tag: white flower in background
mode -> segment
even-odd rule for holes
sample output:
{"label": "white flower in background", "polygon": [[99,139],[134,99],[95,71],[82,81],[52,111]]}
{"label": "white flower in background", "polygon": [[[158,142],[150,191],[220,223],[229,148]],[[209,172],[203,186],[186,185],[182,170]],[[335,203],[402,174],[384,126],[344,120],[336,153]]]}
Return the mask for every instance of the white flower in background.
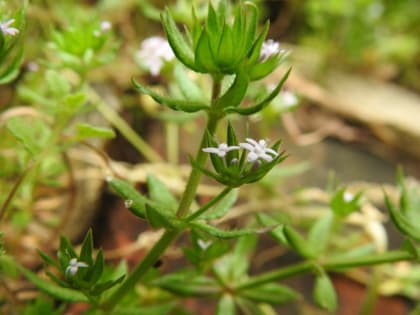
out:
{"label": "white flower in background", "polygon": [[278,153],[272,149],[268,147],[267,146],[267,142],[264,140],[259,140],[258,142],[255,140],[250,138],[246,138],[246,143],[240,143],[240,147],[248,151],[247,160],[249,162],[255,162],[260,160],[261,159],[265,160],[266,162],[270,162],[274,159],[273,158],[278,156]]}
{"label": "white flower in background", "polygon": [[112,27],[112,26],[111,22],[110,22],[106,20],[102,21],[101,20],[100,27],[100,28],[102,32],[106,32],[110,30]]}
{"label": "white flower in background", "polygon": [[99,30],[95,30],[93,33],[95,37],[99,37],[100,36],[104,33],[109,32],[107,31],[111,30],[112,26],[111,22],[104,20],[105,21],[101,21],[100,25]]}
{"label": "white flower in background", "polygon": [[298,98],[297,98],[296,94],[290,91],[286,90],[281,93],[281,95],[283,102],[286,107],[291,107],[295,106],[298,102]]}
{"label": "white flower in background", "polygon": [[280,53],[284,53],[285,51],[284,49],[280,49],[280,43],[271,39],[270,39],[266,41],[265,41],[262,46],[261,48],[260,55],[260,60],[266,60],[275,55]]}
{"label": "white flower in background", "polygon": [[37,72],[39,69],[39,64],[33,61],[29,61],[31,62],[28,62],[26,66],[29,71],[32,72]]}
{"label": "white flower in background", "polygon": [[69,263],[68,267],[66,268],[65,273],[66,277],[69,273],[72,276],[74,276],[77,272],[79,268],[85,268],[89,265],[83,262],[79,262],[76,258],[72,258]]}
{"label": "white flower in background", "polygon": [[237,146],[229,146],[225,143],[222,143],[217,146],[219,147],[213,147],[203,148],[202,150],[207,153],[217,154],[218,156],[222,158],[226,156],[227,153],[233,150],[237,150],[241,147]]}
{"label": "white flower in background", "polygon": [[15,22],[15,19],[10,19],[2,23],[0,23],[0,29],[5,37],[7,35],[16,36],[19,32],[20,31],[16,28],[12,27],[9,26]]}
{"label": "white flower in background", "polygon": [[173,60],[175,56],[167,40],[159,36],[153,36],[155,37],[150,37],[144,40],[141,44],[140,50],[138,51],[137,56],[140,60],[142,64],[146,67],[153,76],[159,75],[160,71],[166,61],[167,62]]}
{"label": "white flower in background", "polygon": [[349,203],[350,202],[354,199],[354,195],[351,193],[347,191],[345,192],[344,193],[343,198],[345,202]]}

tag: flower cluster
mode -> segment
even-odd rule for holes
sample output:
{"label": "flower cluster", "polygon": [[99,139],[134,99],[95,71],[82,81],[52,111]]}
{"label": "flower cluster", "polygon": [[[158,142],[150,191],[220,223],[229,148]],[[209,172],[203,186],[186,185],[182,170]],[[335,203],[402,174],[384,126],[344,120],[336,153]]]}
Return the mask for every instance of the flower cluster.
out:
{"label": "flower cluster", "polygon": [[10,19],[2,23],[0,23],[0,30],[3,34],[4,36],[8,35],[12,36],[16,36],[19,32],[20,31],[16,28],[12,27],[9,26],[12,25],[15,21],[15,19]]}
{"label": "flower cluster", "polygon": [[268,59],[277,55],[286,53],[286,50],[280,48],[280,43],[271,39],[267,39],[262,45],[260,52],[260,61],[264,61]]}
{"label": "flower cluster", "polygon": [[200,169],[203,173],[228,186],[233,187],[237,187],[241,185],[254,182],[259,180],[267,174],[275,165],[284,160],[285,156],[277,151],[279,144],[277,142],[274,146],[270,147],[265,139],[257,140],[247,137],[245,142],[237,143],[232,127],[229,124],[228,133],[228,139],[227,143],[223,143],[217,144],[209,135],[207,140],[208,146],[202,149],[205,152],[211,154],[211,159],[215,172],[210,171],[197,165],[192,161],[193,165]]}
{"label": "flower cluster", "polygon": [[161,70],[165,63],[174,60],[175,56],[167,40],[159,36],[155,36],[145,39],[141,44],[140,50],[137,53],[137,57],[141,65],[145,67],[151,74],[153,76],[158,76]]}

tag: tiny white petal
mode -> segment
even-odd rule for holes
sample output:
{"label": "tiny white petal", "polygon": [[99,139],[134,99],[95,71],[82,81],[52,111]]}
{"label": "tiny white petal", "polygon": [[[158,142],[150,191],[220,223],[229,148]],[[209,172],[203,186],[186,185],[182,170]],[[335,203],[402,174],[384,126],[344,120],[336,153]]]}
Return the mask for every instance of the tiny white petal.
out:
{"label": "tiny white petal", "polygon": [[2,31],[3,35],[7,35],[16,36],[19,32],[20,31],[16,28],[12,27],[9,26],[15,22],[15,19],[10,19],[2,23],[0,23],[0,30]]}
{"label": "tiny white petal", "polygon": [[109,21],[105,20],[100,23],[100,27],[103,32],[109,31],[112,27],[112,25]]}
{"label": "tiny white petal", "polygon": [[164,64],[164,61],[169,61],[174,60],[175,56],[167,40],[163,38],[158,36],[153,36],[155,37],[150,37],[144,40],[141,44],[140,50],[136,53],[141,62],[149,71],[153,76],[159,75],[160,71]]}
{"label": "tiny white petal", "polygon": [[350,202],[354,199],[354,195],[352,193],[345,191],[343,197],[344,201],[349,202]]}

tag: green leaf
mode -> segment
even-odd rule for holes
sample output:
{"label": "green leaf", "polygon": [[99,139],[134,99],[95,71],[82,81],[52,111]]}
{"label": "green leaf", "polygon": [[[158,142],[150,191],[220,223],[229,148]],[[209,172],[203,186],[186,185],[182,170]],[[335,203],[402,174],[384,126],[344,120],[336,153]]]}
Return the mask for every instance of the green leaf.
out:
{"label": "green leaf", "polygon": [[306,258],[315,258],[317,255],[315,251],[305,239],[289,225],[284,226],[284,233],[287,240],[290,245],[295,251],[301,255]]}
{"label": "green leaf", "polygon": [[63,273],[65,269],[66,269],[71,258],[77,258],[78,256],[69,240],[64,236],[62,234],[60,237],[60,242],[59,249],[57,254]]}
{"label": "green leaf", "polygon": [[52,283],[40,277],[28,269],[22,266],[18,266],[19,271],[30,281],[41,290],[53,297],[58,299],[62,301],[75,302],[89,302],[86,296],[80,292],[72,289],[63,288]]}
{"label": "green leaf", "polygon": [[19,69],[21,64],[23,60],[23,49],[20,49],[12,61],[8,66],[0,75],[0,85],[8,83],[15,79],[19,74],[20,69]]}
{"label": "green leaf", "polygon": [[269,22],[268,20],[265,24],[263,29],[254,43],[252,48],[249,54],[248,63],[249,65],[253,65],[258,62],[260,55],[260,53],[261,49],[266,37],[270,26]]}
{"label": "green leaf", "polygon": [[281,224],[281,225],[276,227],[270,231],[269,232],[268,234],[283,245],[287,246],[291,246],[290,245],[284,233],[284,223],[281,223],[269,216],[263,213],[259,213],[258,212],[257,217],[258,222],[264,226],[275,226]]}
{"label": "green leaf", "polygon": [[175,214],[178,206],[178,202],[174,196],[169,190],[163,182],[162,182],[156,177],[149,173],[147,177],[147,182],[150,198],[150,199],[154,201],[174,214]]}
{"label": "green leaf", "polygon": [[59,112],[66,115],[72,115],[78,111],[84,104],[86,100],[86,94],[83,92],[77,92],[79,93],[70,94],[64,97],[62,101],[63,105],[59,107]]}
{"label": "green leaf", "polygon": [[[230,121],[228,121],[227,132],[227,137],[226,135],[228,147],[229,146],[238,146],[238,142],[235,131]],[[229,164],[237,159],[239,159],[239,150],[234,150],[227,152],[225,160],[229,163]],[[239,162],[238,165],[239,167]]]}
{"label": "green leaf", "polygon": [[110,139],[116,137],[115,133],[112,129],[94,126],[86,123],[79,123],[76,125],[77,133],[77,139],[82,140],[90,138],[99,138]]}
{"label": "green leaf", "polygon": [[291,71],[291,67],[285,74],[274,90],[261,101],[255,105],[244,108],[236,108],[231,106],[226,108],[225,107],[225,112],[230,113],[237,113],[243,115],[250,115],[259,112],[269,105],[272,100],[277,96],[288,77]]}
{"label": "green leaf", "polygon": [[83,241],[81,246],[80,257],[79,256],[80,261],[84,262],[90,266],[92,266],[93,262],[92,254],[93,250],[93,238],[92,229],[89,229]]}
{"label": "green leaf", "polygon": [[248,289],[242,290],[240,291],[240,295],[256,302],[261,303],[267,303],[276,305],[288,303],[299,298],[299,294],[291,288],[275,283],[269,283]]}
{"label": "green leaf", "polygon": [[250,235],[261,232],[260,230],[256,229],[246,229],[228,230],[230,231],[223,230],[207,224],[199,222],[191,222],[190,225],[191,226],[200,230],[212,236],[213,236],[224,239],[237,238],[243,236]]}
{"label": "green leaf", "polygon": [[186,72],[180,64],[176,64],[174,68],[174,76],[179,87],[183,95],[187,100],[197,102],[203,102],[205,97],[200,87],[188,76]]}
{"label": "green leaf", "polygon": [[139,92],[143,94],[149,95],[151,97],[157,102],[163,105],[165,105],[174,110],[179,110],[190,113],[197,112],[197,111],[209,109],[209,106],[205,103],[187,100],[182,100],[174,99],[167,97],[161,95],[148,88],[145,87],[136,81],[137,80],[132,79],[132,83],[135,89]]}
{"label": "green leaf", "polygon": [[396,227],[405,235],[414,239],[418,241],[420,241],[420,229],[418,225],[415,224],[419,222],[413,222],[407,219],[393,204],[386,193],[385,194],[385,201],[388,209],[390,213],[391,218]]}
{"label": "green leaf", "polygon": [[[211,154],[210,152],[210,157],[213,167],[217,173],[223,172],[224,168],[225,168],[224,164],[223,159],[216,154]],[[216,142],[211,134],[208,130],[205,131],[206,135],[206,139],[207,147],[218,147],[218,143]]]}
{"label": "green leaf", "polygon": [[90,294],[95,295],[97,295],[96,296],[101,294],[105,291],[111,288],[120,283],[124,280],[125,276],[124,274],[123,276],[122,276],[115,280],[111,280],[101,283],[95,284],[90,291]]}
{"label": "green leaf", "polygon": [[204,29],[201,34],[199,39],[197,45],[195,52],[195,65],[201,70],[198,72],[210,73],[214,74],[221,73],[216,63],[212,52],[212,48],[209,33]]}
{"label": "green leaf", "polygon": [[216,315],[235,315],[236,313],[236,309],[233,297],[231,295],[227,294],[223,294],[219,301],[217,305]]}
{"label": "green leaf", "polygon": [[6,275],[10,277],[15,278],[17,275],[16,261],[15,261],[14,257],[11,256],[7,254],[3,253],[0,252],[0,275]]}
{"label": "green leaf", "polygon": [[104,268],[104,263],[105,265],[103,251],[101,248],[97,253],[95,261],[92,266],[92,267],[89,271],[86,276],[86,281],[93,284],[97,282],[98,282],[102,275]]}
{"label": "green leaf", "polygon": [[34,133],[27,120],[20,117],[11,117],[7,122],[7,128],[13,135],[24,147],[29,153],[33,156],[40,152],[41,148],[40,147],[39,139],[37,139]]}
{"label": "green leaf", "polygon": [[66,77],[54,70],[48,69],[45,74],[45,79],[49,89],[55,96],[61,97],[61,96],[69,94],[71,90],[71,86]]}
{"label": "green leaf", "polygon": [[138,217],[145,219],[145,206],[147,202],[147,198],[142,195],[129,183],[123,180],[113,178],[107,182],[113,190],[121,197],[126,201],[126,205],[129,211]]}
{"label": "green leaf", "polygon": [[195,66],[194,57],[194,53],[192,49],[178,29],[175,22],[172,17],[168,9],[166,9],[162,16],[162,23],[170,45],[174,53],[179,60],[190,69],[197,71],[200,70]]}
{"label": "green leaf", "polygon": [[153,282],[153,284],[178,295],[183,296],[194,296],[196,297],[213,295],[220,292],[220,288],[215,280],[206,276],[193,274],[190,272],[178,272],[166,275],[159,278]]}
{"label": "green leaf", "polygon": [[239,106],[244,98],[248,87],[249,81],[248,77],[244,71],[239,71],[236,76],[234,81],[230,87],[216,102],[215,107],[225,109],[235,108]]}
{"label": "green leaf", "polygon": [[274,56],[270,58],[265,61],[258,63],[252,66],[248,71],[248,75],[251,81],[254,81],[259,80],[267,76],[275,70],[284,58],[283,54],[278,56]]}
{"label": "green leaf", "polygon": [[315,280],[314,290],[313,292],[314,300],[318,306],[331,312],[334,312],[337,308],[337,295],[334,287],[329,277],[324,273],[317,276]]}
{"label": "green leaf", "polygon": [[155,207],[148,204],[146,206],[146,214],[147,220],[152,227],[155,228],[160,228],[164,227],[166,229],[175,229],[179,228],[179,224],[178,224],[173,216],[167,212],[160,208],[159,209]]}
{"label": "green leaf", "polygon": [[223,217],[230,209],[235,203],[237,199],[238,195],[238,189],[235,189],[230,192],[219,202],[210,210],[201,216],[200,215],[200,219],[211,220]]}
{"label": "green leaf", "polygon": [[255,39],[257,26],[258,22],[258,11],[257,6],[252,2],[248,1],[244,3],[244,5],[245,11],[249,13],[246,14],[246,30],[240,35],[245,37],[244,41],[245,43],[245,53],[248,54],[250,50],[251,49]]}
{"label": "green leaf", "polygon": [[236,61],[238,60],[237,53],[237,47],[234,46],[234,40],[232,30],[229,25],[225,24],[223,30],[217,51],[216,57],[217,63],[222,70],[226,73],[234,72],[236,67]]}
{"label": "green leaf", "polygon": [[327,247],[328,242],[333,221],[333,216],[331,212],[328,212],[326,215],[320,218],[314,223],[309,231],[308,240],[309,246],[313,248],[315,252],[317,252],[319,256],[324,253]]}
{"label": "green leaf", "polygon": [[264,315],[263,311],[262,311],[258,305],[251,301],[245,298],[240,297],[236,297],[235,300],[237,304],[241,310],[242,311],[241,314],[248,315]]}
{"label": "green leaf", "polygon": [[60,269],[60,265],[52,258],[47,254],[39,249],[38,248],[38,253],[47,265],[50,265],[56,267],[58,269]]}
{"label": "green leaf", "polygon": [[348,201],[345,199],[346,187],[340,189],[335,193],[330,202],[330,206],[336,216],[345,217],[359,209],[359,201],[361,197],[362,193],[361,192],[352,198],[352,200]]}

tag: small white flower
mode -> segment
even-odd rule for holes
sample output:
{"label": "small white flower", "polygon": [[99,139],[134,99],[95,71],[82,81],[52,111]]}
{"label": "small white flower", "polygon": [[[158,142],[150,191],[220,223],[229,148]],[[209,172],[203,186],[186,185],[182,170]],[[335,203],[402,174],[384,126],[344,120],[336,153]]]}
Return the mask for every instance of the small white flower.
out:
{"label": "small white flower", "polygon": [[280,49],[280,43],[271,39],[270,39],[266,41],[265,41],[262,46],[261,48],[260,55],[260,60],[266,60],[275,55],[281,53],[285,52],[285,50],[284,49]]}
{"label": "small white flower", "polygon": [[66,268],[65,273],[66,277],[69,273],[72,276],[74,276],[77,272],[79,268],[85,268],[89,265],[83,262],[79,262],[76,258],[72,258],[69,263],[68,267]]}
{"label": "small white flower", "polygon": [[298,102],[298,100],[295,93],[286,90],[281,93],[281,96],[283,100],[284,105],[288,106],[286,107],[291,107],[297,104]]}
{"label": "small white flower", "polygon": [[259,140],[258,142],[255,140],[250,138],[246,138],[247,143],[240,143],[240,147],[247,150],[248,151],[247,160],[249,162],[253,162],[260,161],[261,158],[267,162],[272,162],[273,158],[278,156],[278,153],[272,149],[268,147],[267,146],[267,142],[264,140]]}
{"label": "small white flower", "polygon": [[10,19],[2,23],[0,23],[0,29],[5,37],[7,35],[16,36],[19,32],[20,31],[16,28],[12,27],[9,26],[15,22],[15,19]]}
{"label": "small white flower", "polygon": [[354,199],[354,195],[351,193],[347,191],[345,192],[344,193],[343,198],[345,202],[349,203]]}
{"label": "small white flower", "polygon": [[37,72],[39,69],[39,64],[33,61],[29,61],[31,62],[28,62],[26,66],[29,71],[32,72]]}
{"label": "small white flower", "polygon": [[140,58],[141,62],[149,71],[153,76],[159,75],[160,71],[163,66],[165,61],[167,62],[173,60],[175,56],[167,40],[159,36],[155,36],[145,39],[141,44],[140,50],[137,53],[138,58]]}
{"label": "small white flower", "polygon": [[105,20],[100,22],[100,28],[102,32],[106,32],[110,30],[112,28],[112,24],[109,21]]}
{"label": "small white flower", "polygon": [[201,149],[204,151],[204,152],[216,154],[220,157],[222,158],[226,156],[227,153],[234,150],[237,150],[241,147],[237,146],[229,146],[225,143],[222,143],[217,146],[219,147],[210,147]]}

